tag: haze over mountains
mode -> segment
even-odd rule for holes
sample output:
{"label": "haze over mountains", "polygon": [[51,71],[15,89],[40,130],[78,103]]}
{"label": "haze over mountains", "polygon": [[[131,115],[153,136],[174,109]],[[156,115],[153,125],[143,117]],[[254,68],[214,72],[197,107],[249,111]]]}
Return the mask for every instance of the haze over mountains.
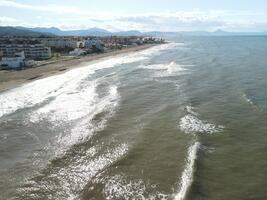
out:
{"label": "haze over mountains", "polygon": [[175,32],[161,32],[157,31],[151,32],[142,32],[135,30],[115,32],[111,32],[104,29],[96,28],[97,27],[84,30],[75,30],[65,31],[58,28],[53,27],[49,28],[40,27],[32,28],[22,27],[16,26],[18,27],[4,26],[6,27],[1,26],[0,29],[0,37],[7,36],[32,36],[36,37],[43,36],[109,36],[113,35],[122,36],[161,36],[159,37],[168,36],[175,36],[179,35],[184,36],[245,36],[254,35],[256,36],[267,35],[267,32],[226,32],[222,30],[218,30],[213,32],[201,31],[191,31],[185,32],[187,31]]}

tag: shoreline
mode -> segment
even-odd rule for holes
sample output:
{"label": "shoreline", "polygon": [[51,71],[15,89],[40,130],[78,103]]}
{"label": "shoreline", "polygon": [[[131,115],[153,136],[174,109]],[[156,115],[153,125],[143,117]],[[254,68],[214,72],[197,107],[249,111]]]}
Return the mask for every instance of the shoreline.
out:
{"label": "shoreline", "polygon": [[155,46],[158,44],[148,44],[134,47],[130,47],[125,49],[104,53],[84,56],[67,60],[61,60],[50,63],[40,66],[26,69],[18,71],[3,71],[5,70],[0,71],[0,92],[1,92],[15,88],[27,83],[40,79],[44,78],[58,74],[63,73],[72,69],[82,67],[91,63],[97,62],[107,58],[119,55],[141,51]]}

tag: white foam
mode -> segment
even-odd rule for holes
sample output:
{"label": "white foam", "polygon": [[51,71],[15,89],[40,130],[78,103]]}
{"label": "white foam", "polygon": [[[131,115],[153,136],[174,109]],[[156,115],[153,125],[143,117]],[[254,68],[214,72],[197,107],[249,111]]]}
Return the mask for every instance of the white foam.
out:
{"label": "white foam", "polygon": [[181,118],[179,125],[181,130],[185,132],[186,133],[208,133],[210,134],[219,132],[225,127],[221,126],[217,126],[213,124],[205,122],[204,122],[195,116],[191,114],[189,114]]}
{"label": "white foam", "polygon": [[69,121],[81,118],[88,114],[94,105],[97,97],[96,89],[97,83],[93,82],[90,85],[83,89],[79,90],[80,89],[67,90],[58,94],[57,95],[54,100],[53,100],[48,104],[33,112],[29,114],[30,121],[34,123],[44,119],[56,123],[56,122],[60,123],[60,121]]}
{"label": "white foam", "polygon": [[157,199],[161,199],[163,200],[168,199],[168,195],[162,193],[158,191],[157,190],[157,186],[144,183],[145,182],[139,179],[134,180],[130,180],[124,175],[113,175],[115,176],[111,176],[105,177],[99,180],[96,180],[96,182],[100,182],[104,184],[104,187],[103,192],[105,196],[104,198],[108,200],[113,199],[148,199],[152,200]]}
{"label": "white foam", "polygon": [[[59,153],[65,149],[65,148],[83,141],[88,139],[92,136],[94,132],[98,131],[103,130],[108,119],[109,118],[114,114],[115,107],[117,106],[119,99],[119,95],[117,91],[117,87],[115,86],[111,86],[108,95],[104,97],[100,98],[96,98],[92,104],[94,106],[91,106],[87,108],[83,108],[85,114],[82,115],[86,115],[86,118],[80,122],[73,128],[72,129],[70,134],[58,139],[57,143],[59,148],[58,148],[60,152],[56,152]],[[96,123],[92,123],[93,118],[98,114],[102,112],[107,112],[107,116],[106,114],[96,125]]]}
{"label": "white foam", "polygon": [[144,65],[140,65],[139,68],[154,70],[156,71],[156,76],[159,77],[165,76],[176,75],[183,73],[184,74],[186,70],[187,72],[186,65],[180,65],[175,62],[171,62],[167,64],[160,64]]}
{"label": "white foam", "polygon": [[[78,158],[70,158],[68,165],[63,166],[58,170],[56,169],[49,171],[49,174],[45,174],[41,179],[39,177],[35,182],[34,180],[27,182],[25,186],[17,190],[20,195],[26,198],[34,195],[36,191],[39,191],[39,198],[41,197],[40,194],[45,194],[46,199],[65,199],[72,200],[77,199],[79,194],[84,188],[89,181],[101,171],[115,162],[128,151],[128,146],[125,144],[121,144],[114,148],[101,153],[101,155],[97,156],[96,155],[100,151],[99,147],[93,147],[84,153],[85,155]],[[93,158],[89,159],[88,156]]]}
{"label": "white foam", "polygon": [[194,108],[190,106],[186,106],[186,110],[189,114],[186,115],[180,119],[179,125],[180,129],[186,133],[194,133],[192,134],[199,133],[206,133],[210,134],[214,133],[221,132],[224,127],[220,125],[218,126],[214,124],[206,122],[201,120],[196,116],[200,115],[196,112],[195,113],[195,108]]}
{"label": "white foam", "polygon": [[[98,62],[93,64],[89,64],[88,66],[71,70],[62,74],[49,77],[34,81],[17,88],[4,92],[0,94],[0,118],[5,115],[10,114],[20,109],[25,108],[29,108],[35,105],[43,102],[49,98],[55,97],[62,92],[72,89],[79,86],[83,79],[95,73],[96,71],[101,69],[114,67],[118,65],[123,64],[131,63],[140,61],[145,60],[159,52],[174,47],[176,43],[169,43],[167,44],[159,45],[143,51],[132,53],[128,55],[118,56],[104,60]],[[66,89],[66,84],[68,86]]]}
{"label": "white foam", "polygon": [[169,74],[171,74],[175,72],[185,71],[186,70],[183,65],[178,65],[177,63],[173,62],[172,62],[168,65],[167,66],[167,70]]}
{"label": "white foam", "polygon": [[155,47],[150,48],[143,51],[142,52],[138,52],[137,54],[139,53],[143,55],[144,56],[154,56],[159,54],[163,52],[164,51],[168,50],[175,49],[183,44],[180,43],[170,42],[165,44],[155,46]]}
{"label": "white foam", "polygon": [[178,64],[174,62],[171,62],[167,64],[158,64],[148,65],[140,66],[141,68],[150,69],[160,70],[177,71],[182,71],[187,69],[182,68],[182,65],[178,65]]}
{"label": "white foam", "polygon": [[249,104],[254,105],[253,101],[249,98],[248,97],[245,93],[243,96],[243,97]]}
{"label": "white foam", "polygon": [[49,77],[34,81],[17,88],[4,92],[0,94],[0,117],[10,114],[20,109],[24,108],[28,108],[45,101],[50,98],[55,97],[64,92],[71,92],[81,84],[85,78],[95,73],[96,71],[101,69],[114,67],[121,64],[131,63],[143,60],[148,58],[144,52],[144,54],[140,53],[134,53],[129,55],[119,56],[100,61],[96,63],[83,67],[71,70],[62,74]]}
{"label": "white foam", "polygon": [[198,116],[198,113],[196,112],[194,107],[190,106],[186,106],[186,111],[191,114],[197,116]]}
{"label": "white foam", "polygon": [[194,168],[195,162],[197,158],[197,154],[199,147],[200,149],[200,144],[199,142],[195,142],[194,144],[189,147],[187,155],[186,164],[185,168],[182,174],[180,184],[178,193],[176,194],[174,199],[177,200],[183,200],[186,196],[186,194],[191,185],[193,181],[194,172]]}

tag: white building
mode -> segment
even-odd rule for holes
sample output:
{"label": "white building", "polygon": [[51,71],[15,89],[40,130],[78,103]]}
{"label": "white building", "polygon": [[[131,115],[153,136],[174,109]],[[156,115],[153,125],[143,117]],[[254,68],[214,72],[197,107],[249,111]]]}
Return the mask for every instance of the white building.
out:
{"label": "white building", "polygon": [[152,44],[159,43],[157,44],[164,43],[165,40],[161,38],[157,37],[144,37],[143,39],[143,43],[150,43]]}
{"label": "white building", "polygon": [[78,56],[83,55],[87,52],[81,49],[77,48],[75,49],[73,49],[75,50],[68,53],[73,56]]}
{"label": "white building", "polygon": [[0,51],[4,52],[3,53],[3,56],[8,57],[13,57],[14,54],[18,52],[24,52],[26,58],[37,59],[47,59],[51,57],[52,56],[50,47],[47,47],[42,44],[0,44]]}
{"label": "white building", "polygon": [[41,41],[44,45],[55,48],[83,48],[84,46],[84,41],[74,39],[70,38],[58,38],[59,37],[55,38],[42,39],[42,41]]}
{"label": "white building", "polygon": [[84,48],[85,46],[85,41],[77,41],[76,46],[78,48]]}
{"label": "white building", "polygon": [[15,53],[13,57],[3,57],[1,61],[0,62],[0,66],[1,68],[16,69],[27,67],[29,67],[33,66],[34,62],[33,60],[29,60],[25,59],[25,57],[24,52],[18,52],[20,53]]}

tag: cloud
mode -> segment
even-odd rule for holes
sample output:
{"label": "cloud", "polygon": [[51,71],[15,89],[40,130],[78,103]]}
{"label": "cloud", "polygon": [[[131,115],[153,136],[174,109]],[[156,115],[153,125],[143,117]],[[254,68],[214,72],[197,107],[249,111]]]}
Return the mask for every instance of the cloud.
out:
{"label": "cloud", "polygon": [[46,12],[61,13],[79,13],[80,11],[78,8],[67,6],[52,4],[44,5],[40,5],[24,4],[9,0],[0,0],[0,7],[9,7],[21,9],[25,9],[29,10]]}
{"label": "cloud", "polygon": [[13,18],[4,16],[0,16],[0,25],[4,26],[8,26],[15,25],[21,22],[20,20]]}
{"label": "cloud", "polygon": [[153,15],[155,16],[129,17],[122,17],[115,20],[115,21],[124,23],[125,24],[135,24],[136,27],[140,26],[141,27],[147,31],[157,30],[168,31],[179,31],[200,30],[205,30],[209,31],[212,30],[217,29],[225,25],[224,22],[220,21],[221,20],[205,17],[207,18],[203,17],[196,16],[198,17],[189,16],[191,17],[177,16],[157,16]]}
{"label": "cloud", "polygon": [[20,21],[14,18],[7,17],[3,16],[0,16],[0,22],[15,22]]}
{"label": "cloud", "polygon": [[248,11],[217,10],[203,11],[197,9],[190,11],[165,12],[157,13],[149,13],[133,15],[129,14],[122,15],[110,17],[107,21],[103,20],[99,23],[106,26],[112,22],[112,25],[124,30],[135,29],[145,31],[153,31],[157,30],[162,31],[214,31],[218,29],[222,29],[228,31],[237,31],[241,30],[248,31],[262,31],[267,30],[266,23],[267,25],[267,20],[260,21],[259,19],[267,19],[267,13],[263,13]]}
{"label": "cloud", "polygon": [[[182,11],[170,12],[166,11],[160,12],[133,13],[117,12],[97,12],[97,9],[88,11],[86,8],[80,8],[54,4],[47,5],[31,4],[23,4],[16,1],[8,0],[0,0],[0,8],[5,7],[35,11],[41,11],[38,14],[39,17],[25,17],[18,20],[1,18],[1,24],[14,25],[12,24],[35,26],[54,26],[69,30],[78,27],[88,28],[93,27],[105,28],[111,31],[128,30],[133,29],[143,31],[213,31],[218,29],[222,29],[228,31],[237,31],[241,30],[256,31],[267,30],[267,13],[239,10],[212,10],[204,11],[199,9],[195,9],[188,11]],[[23,23],[19,20],[24,20]]]}
{"label": "cloud", "polygon": [[[154,30],[163,31],[186,31],[199,30],[212,31],[226,26],[226,24],[219,14],[215,13],[208,12],[203,12],[199,10],[195,10],[191,11],[167,12],[155,13],[135,14],[122,14],[122,13],[114,15],[105,13],[105,15],[101,15],[99,12],[93,19],[89,18],[88,19],[92,24],[104,27],[110,27],[110,23],[113,27],[118,27],[115,29],[125,30],[134,29],[144,31],[156,31]],[[103,17],[106,15],[107,17]]]}

